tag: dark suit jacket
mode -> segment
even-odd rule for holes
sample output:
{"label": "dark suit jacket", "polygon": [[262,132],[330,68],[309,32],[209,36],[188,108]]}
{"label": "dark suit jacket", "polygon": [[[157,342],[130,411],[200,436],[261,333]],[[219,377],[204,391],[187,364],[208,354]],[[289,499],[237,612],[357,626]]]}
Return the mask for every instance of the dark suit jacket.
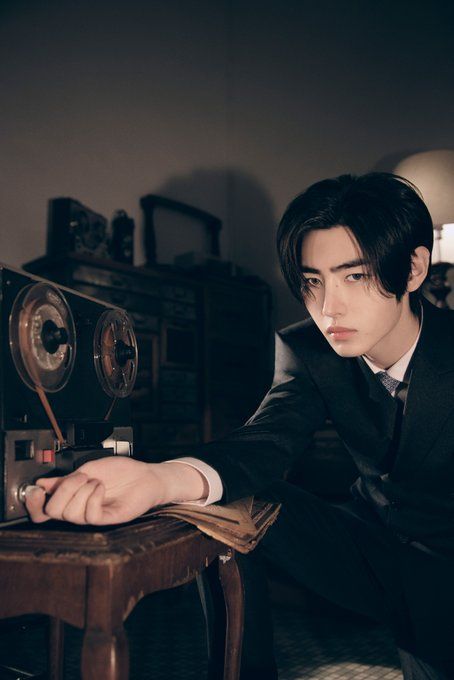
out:
{"label": "dark suit jacket", "polygon": [[[381,522],[405,542],[416,542],[434,553],[428,560],[437,561],[436,555],[454,556],[454,312],[439,309],[424,301],[424,318],[422,331],[411,365],[412,370],[398,449],[391,466],[389,455],[397,407],[396,403],[361,359],[340,357],[332,349],[311,320],[296,324],[277,334],[275,374],[272,386],[256,413],[247,424],[224,439],[204,446],[197,454],[219,472],[224,485],[223,503],[264,490],[274,480],[282,477],[298,456],[304,455],[314,431],[329,417],[356,463],[360,475],[351,492],[374,508]],[[424,566],[417,567],[421,572],[410,585],[410,599],[425,589],[428,581],[437,582],[438,593],[428,592],[424,607],[414,617],[426,619],[422,636],[426,640],[434,611],[446,608],[446,617],[454,620],[454,571],[454,559],[448,567],[437,567],[436,575]],[[450,646],[454,647],[454,629],[451,622],[451,631],[441,646],[442,654],[450,636]]]}

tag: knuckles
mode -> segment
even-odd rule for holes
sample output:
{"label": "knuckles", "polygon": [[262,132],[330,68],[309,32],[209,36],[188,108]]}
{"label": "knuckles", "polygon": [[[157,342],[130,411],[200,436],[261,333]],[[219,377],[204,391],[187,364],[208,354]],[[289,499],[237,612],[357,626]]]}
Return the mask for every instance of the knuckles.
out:
{"label": "knuckles", "polygon": [[87,505],[92,494],[100,484],[98,480],[92,479],[84,472],[77,471],[61,479],[60,483],[51,494],[46,503],[45,491],[41,494],[34,494],[34,498],[26,499],[26,506],[32,520],[37,523],[46,521],[50,519],[67,521],[76,524],[82,524],[95,523],[99,518],[99,508],[89,508],[90,520],[87,516]]}
{"label": "knuckles", "polygon": [[63,511],[61,519],[63,520],[74,524],[83,525],[87,523],[84,516],[81,517],[79,514]]}

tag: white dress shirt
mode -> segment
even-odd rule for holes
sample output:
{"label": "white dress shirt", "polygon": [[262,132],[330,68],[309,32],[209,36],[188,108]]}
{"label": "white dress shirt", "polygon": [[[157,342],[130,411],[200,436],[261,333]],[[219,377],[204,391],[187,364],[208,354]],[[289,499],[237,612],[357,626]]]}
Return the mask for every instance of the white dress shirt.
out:
{"label": "white dress shirt", "polygon": [[164,462],[168,464],[183,464],[188,465],[198,470],[203,476],[207,482],[208,486],[208,494],[206,498],[195,501],[187,501],[184,503],[190,503],[194,505],[205,506],[217,502],[222,498],[223,492],[223,485],[219,474],[208,464],[196,458],[190,457],[184,457]]}

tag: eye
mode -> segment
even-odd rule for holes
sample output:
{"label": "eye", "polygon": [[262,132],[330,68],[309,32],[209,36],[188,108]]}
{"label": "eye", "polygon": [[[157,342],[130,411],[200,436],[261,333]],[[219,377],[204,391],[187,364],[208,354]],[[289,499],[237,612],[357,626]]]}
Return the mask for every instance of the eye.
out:
{"label": "eye", "polygon": [[367,275],[363,273],[358,272],[354,273],[353,273],[346,276],[346,281],[357,282],[363,280],[367,278]]}
{"label": "eye", "polygon": [[321,280],[317,278],[313,277],[304,277],[303,282],[310,287],[317,287],[321,284]]}

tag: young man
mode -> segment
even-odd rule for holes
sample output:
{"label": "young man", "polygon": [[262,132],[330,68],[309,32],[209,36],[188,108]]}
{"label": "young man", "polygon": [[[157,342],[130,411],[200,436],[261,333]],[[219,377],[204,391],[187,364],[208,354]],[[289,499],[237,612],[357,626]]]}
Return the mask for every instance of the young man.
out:
{"label": "young man", "polygon": [[[451,395],[454,387],[453,314],[436,308],[420,299],[419,291],[429,268],[433,231],[429,212],[413,187],[403,179],[379,172],[359,177],[345,176],[317,183],[291,203],[279,225],[278,248],[283,273],[293,293],[306,304],[311,319],[288,328],[277,335],[275,376],[272,386],[255,415],[243,427],[222,440],[203,446],[194,459],[151,466],[131,460],[107,459],[90,463],[63,480],[39,480],[39,485],[51,495],[46,504],[43,490],[32,492],[26,503],[34,521],[44,521],[50,517],[95,524],[127,521],[158,503],[182,500],[229,502],[255,492],[283,502],[281,513],[255,552],[243,560],[246,602],[242,678],[277,678],[272,651],[272,635],[260,562],[263,557],[309,587],[337,603],[387,623],[394,631],[406,679],[454,678],[454,583],[454,408]],[[352,488],[352,501],[337,508],[281,480],[294,461],[305,452],[313,434],[329,416],[356,463],[360,475]]]}

